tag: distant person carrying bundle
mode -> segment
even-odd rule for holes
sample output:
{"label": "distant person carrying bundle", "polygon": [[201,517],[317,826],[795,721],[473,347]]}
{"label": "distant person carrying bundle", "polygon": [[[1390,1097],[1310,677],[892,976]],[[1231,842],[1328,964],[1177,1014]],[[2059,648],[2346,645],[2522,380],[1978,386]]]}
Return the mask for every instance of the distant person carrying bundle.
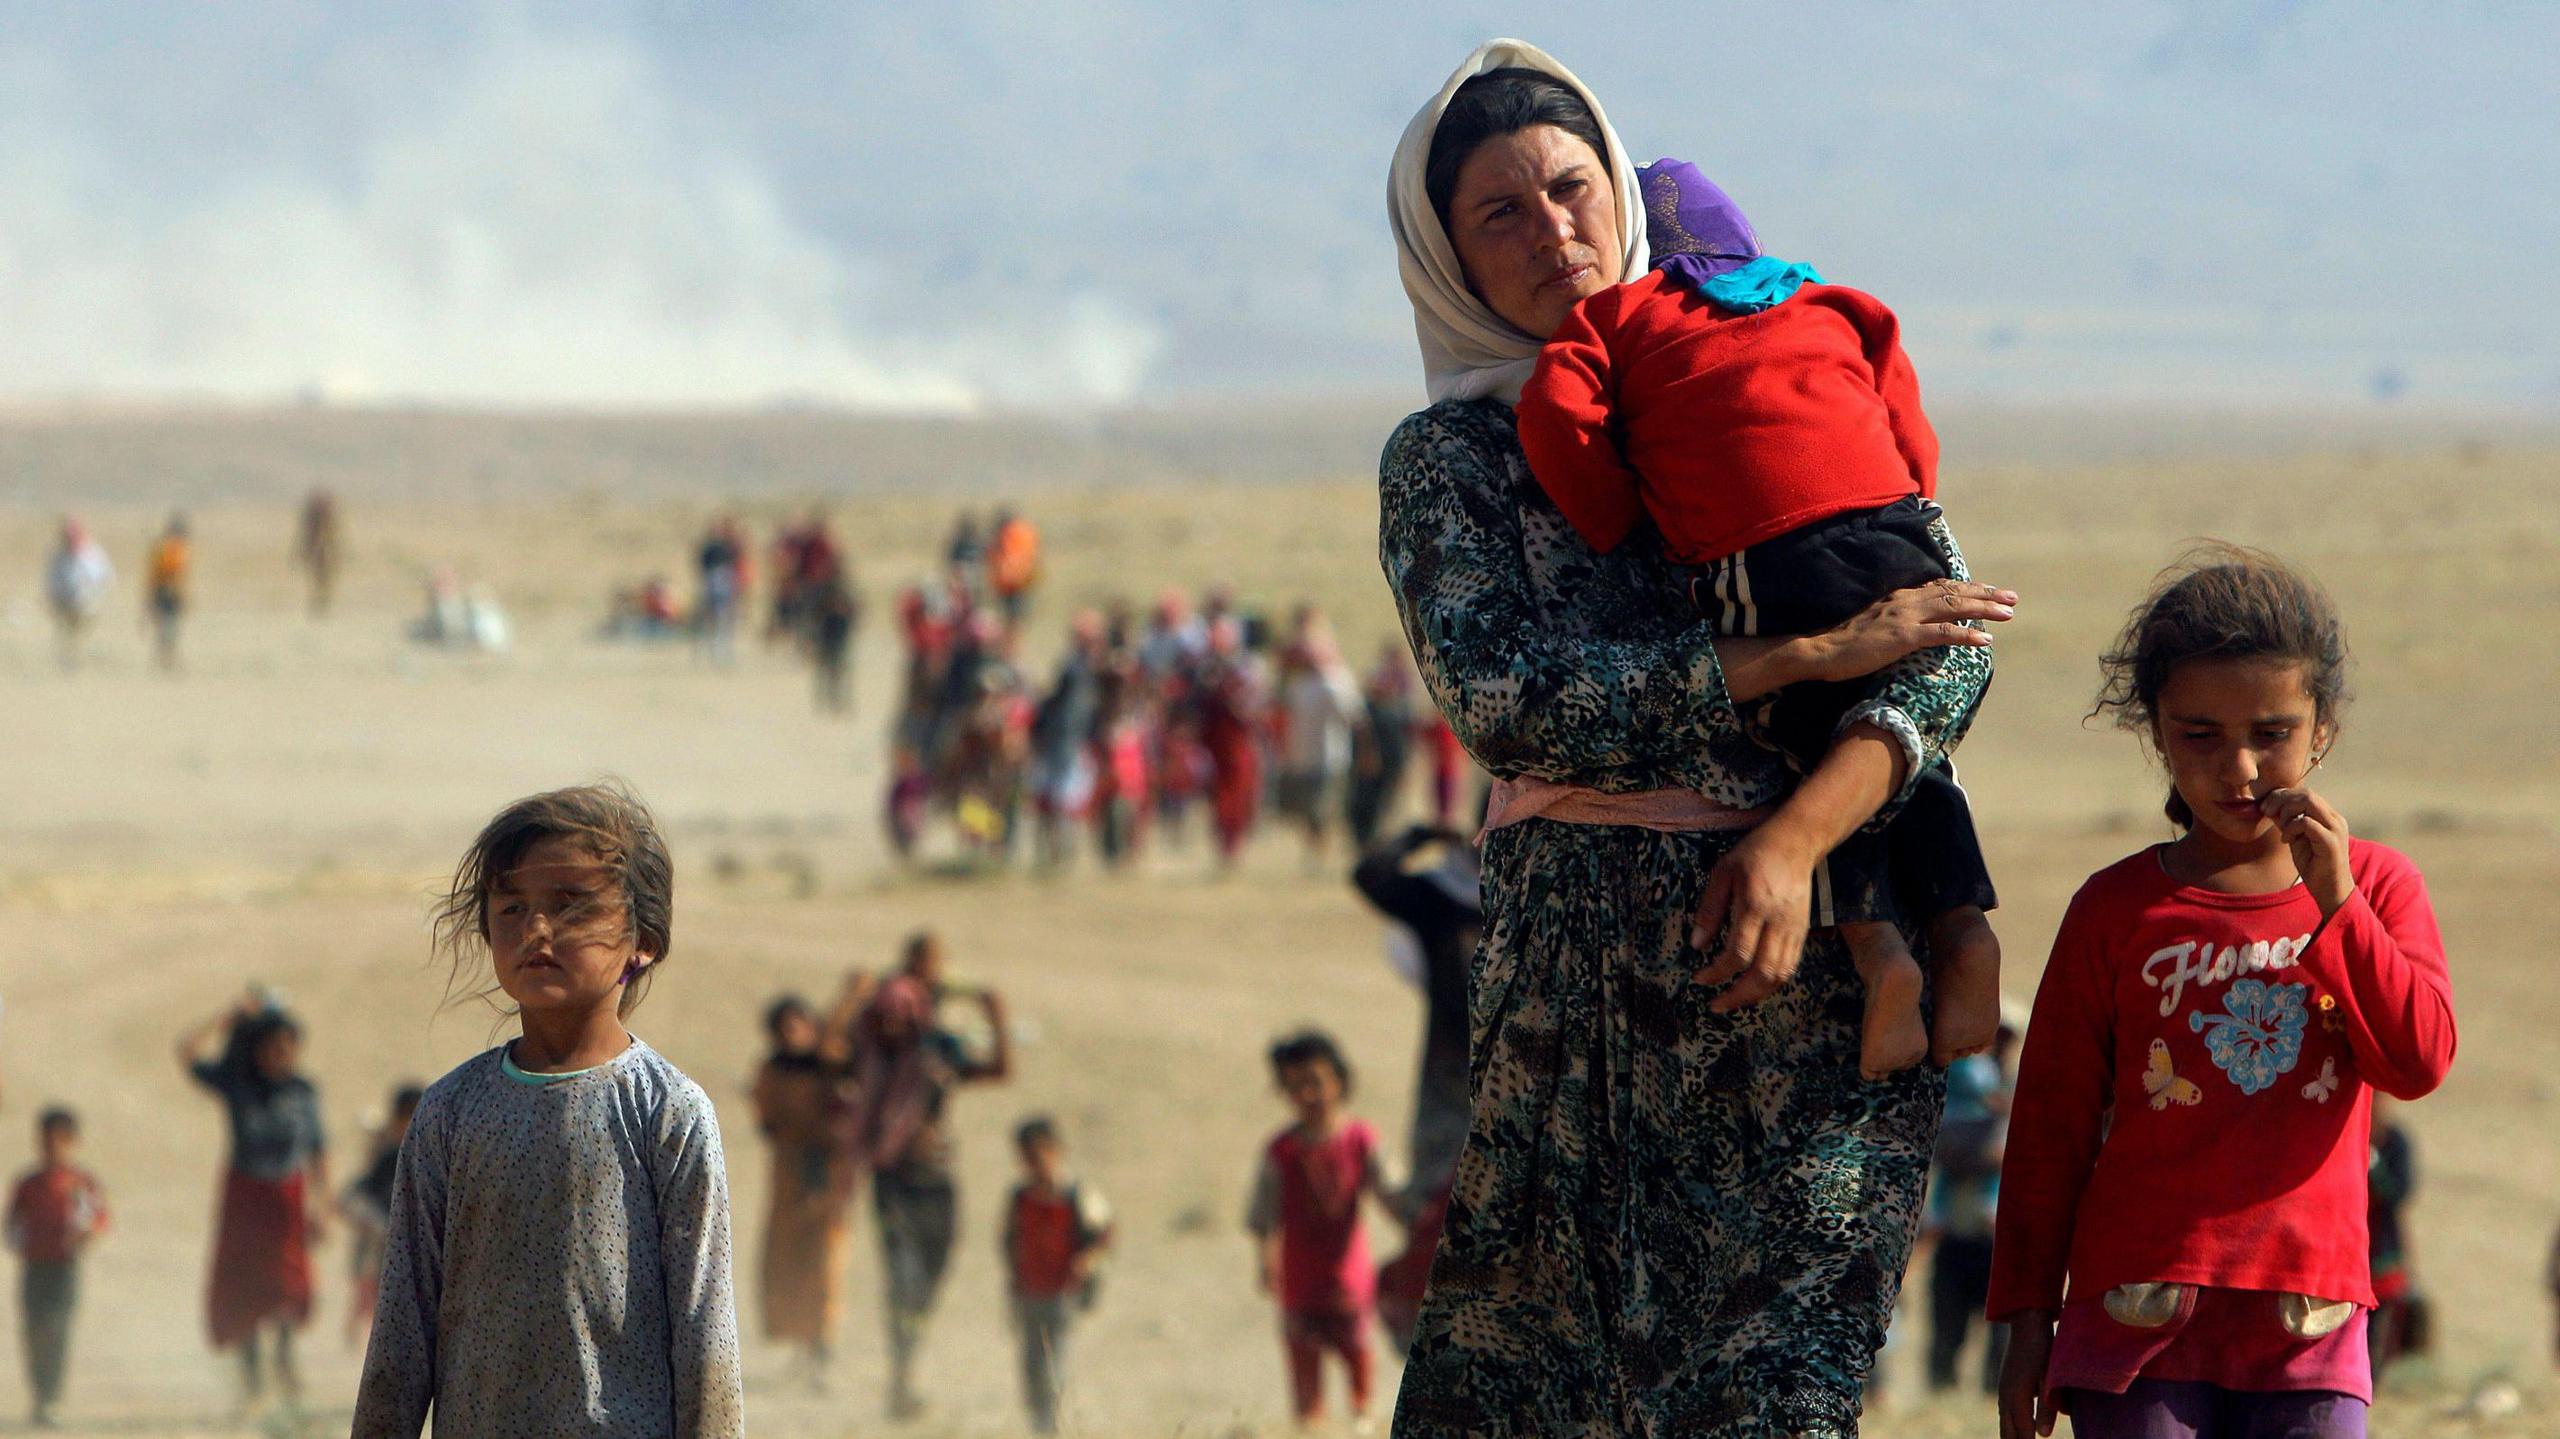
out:
{"label": "distant person carrying bundle", "polygon": [[190,1078],[223,1101],[228,1119],[229,1155],[221,1188],[208,1303],[209,1332],[214,1348],[240,1354],[243,1412],[253,1413],[270,1402],[269,1381],[288,1414],[299,1407],[302,1383],[293,1350],[293,1333],[307,1323],[313,1306],[312,1242],[325,1230],[329,1199],[325,1133],[317,1090],[300,1071],[302,1032],[298,1022],[263,990],[251,994],[180,1038],[177,1057]]}
{"label": "distant person carrying bundle", "polygon": [[925,1407],[914,1386],[914,1363],[942,1285],[957,1230],[958,1197],[948,1105],[952,1092],[964,1086],[1004,1081],[1011,1073],[1009,1030],[1001,998],[991,989],[973,992],[989,1030],[989,1047],[978,1053],[940,1020],[939,1007],[950,991],[940,939],[927,932],[909,938],[899,972],[882,982],[856,1019],[851,1037],[850,1070],[854,1108],[847,1127],[853,1156],[871,1175],[885,1273],[890,1370],[889,1415],[897,1420],[917,1417]]}

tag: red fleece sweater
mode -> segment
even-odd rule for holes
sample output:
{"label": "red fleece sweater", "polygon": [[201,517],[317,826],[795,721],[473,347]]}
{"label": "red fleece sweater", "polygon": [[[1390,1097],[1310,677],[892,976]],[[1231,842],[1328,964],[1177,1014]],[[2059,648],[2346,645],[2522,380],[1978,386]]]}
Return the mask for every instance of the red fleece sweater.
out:
{"label": "red fleece sweater", "polygon": [[1898,322],[1882,302],[1851,288],[1809,284],[1767,311],[1739,315],[1718,309],[1660,270],[1582,300],[1546,347],[1516,409],[1520,439],[1537,479],[1588,543],[1605,554],[1650,514],[1675,562],[1703,565],[1820,519],[1935,492],[1938,442],[1920,405],[1916,375],[1898,343]]}
{"label": "red fleece sweater", "polygon": [[2231,896],[2170,880],[2155,847],[2093,875],[2069,906],[2040,985],[2023,1050],[2000,1189],[1988,1313],[1994,1318],[2061,1305],[2066,1272],[2073,1297],[2094,1297],[2122,1283],[2160,1280],[2374,1303],[2366,1230],[2370,1086],[2406,1100],[2436,1088],[2455,1054],[2455,1026],[2442,943],[2420,872],[2394,849],[2351,839],[2352,895],[2323,928],[2317,903],[2301,885],[2273,894]]}

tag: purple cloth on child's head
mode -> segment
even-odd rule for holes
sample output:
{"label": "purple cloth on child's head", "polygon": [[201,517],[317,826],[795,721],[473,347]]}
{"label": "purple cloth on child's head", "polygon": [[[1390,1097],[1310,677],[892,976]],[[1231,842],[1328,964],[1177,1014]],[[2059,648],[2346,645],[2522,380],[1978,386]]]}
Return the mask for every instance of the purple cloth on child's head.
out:
{"label": "purple cloth on child's head", "polygon": [[1692,164],[1666,157],[1636,171],[1646,211],[1648,241],[1655,268],[1671,272],[1692,290],[1762,254],[1756,234],[1737,204]]}

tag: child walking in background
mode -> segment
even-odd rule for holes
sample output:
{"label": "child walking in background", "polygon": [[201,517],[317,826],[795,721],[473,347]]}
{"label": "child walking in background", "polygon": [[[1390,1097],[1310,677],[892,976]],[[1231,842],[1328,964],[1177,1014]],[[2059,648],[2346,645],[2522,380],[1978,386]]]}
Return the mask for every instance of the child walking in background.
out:
{"label": "child walking in background", "polygon": [[1065,1343],[1076,1314],[1091,1306],[1096,1268],[1113,1239],[1113,1223],[1108,1203],[1097,1188],[1068,1176],[1063,1142],[1052,1119],[1038,1115],[1019,1124],[1014,1135],[1025,1176],[1008,1198],[1002,1244],[1009,1280],[1010,1307],[1022,1345],[1022,1374],[1026,1404],[1035,1433],[1055,1433],[1064,1382]]}
{"label": "child walking in background", "polygon": [[[1585,540],[1605,554],[1650,517],[1668,559],[1690,577],[1682,607],[1726,636],[1795,636],[1826,630],[1900,588],[1966,579],[1934,497],[1938,449],[1891,311],[1866,293],[1824,284],[1813,268],[1765,256],[1739,208],[1691,165],[1664,159],[1639,171],[1655,269],[1583,300],[1545,348],[1516,409],[1520,442],[1538,481]],[[1922,770],[1899,814],[1881,834],[1859,834],[1835,848],[1815,874],[1816,926],[1839,928],[1866,990],[1860,1068],[1871,1080],[1931,1057],[1940,1067],[1990,1047],[1998,1020],[1998,945],[1984,914],[1997,903],[1963,793],[1942,761]],[[1788,686],[1760,710],[1758,732],[1809,771],[1850,723],[1879,720],[1879,679]],[[1926,928],[1935,982],[1933,1021],[1922,1024],[1923,976],[1895,925],[1902,916]],[[1983,643],[1951,623],[1949,643]]]}
{"label": "child walking in background", "polygon": [[[770,1149],[768,1212],[759,1269],[759,1293],[765,1338],[800,1350],[801,1376],[812,1391],[823,1389],[840,1316],[842,1282],[849,1259],[849,1207],[855,1181],[853,1158],[841,1139],[847,1109],[845,1058],[805,999],[786,994],[768,1006],[764,1023],[772,1048],[755,1075],[751,1093],[758,1126]],[[859,974],[844,998],[856,1006],[868,996]]]}
{"label": "child walking in background", "polygon": [[325,1131],[316,1088],[298,1071],[303,1032],[269,992],[255,987],[235,1007],[208,1020],[180,1039],[179,1060],[193,1079],[223,1100],[231,1142],[220,1200],[208,1301],[209,1334],[215,1349],[240,1352],[244,1415],[267,1402],[265,1353],[272,1352],[277,1396],[290,1412],[299,1403],[300,1385],[292,1334],[309,1321],[314,1294],[310,1248],[325,1231],[329,1197]]}
{"label": "child walking in background", "polygon": [[[2001,1163],[2014,1084],[2012,1058],[2026,1023],[2023,1009],[2013,1019],[2006,1007],[1990,1052],[1961,1059],[1946,1070],[1946,1098],[1929,1184],[1922,1229],[1931,1251],[1927,1304],[1930,1320],[1925,1377],[1933,1393],[1957,1387],[1957,1362],[1968,1335],[1982,1315],[1988,1288]],[[1986,1323],[1979,1386],[1985,1395],[1996,1395],[2007,1339],[2005,1326]]]}
{"label": "child walking in background", "polygon": [[107,1227],[104,1192],[92,1175],[72,1164],[79,1135],[79,1120],[69,1109],[45,1109],[36,1124],[40,1164],[19,1179],[7,1208],[5,1230],[8,1247],[21,1258],[22,1338],[32,1397],[32,1426],[52,1428],[62,1389],[77,1298],[79,1262],[88,1245]]}
{"label": "child walking in background", "polygon": [[2420,1180],[2414,1142],[2392,1113],[2393,1102],[2377,1092],[2372,1102],[2372,1133],[2367,1172],[2369,1248],[2377,1305],[2369,1324],[2371,1364],[2378,1383],[2402,1357],[2427,1354],[2432,1346],[2431,1303],[2417,1285],[2410,1252],[2405,1211]]}
{"label": "child walking in background", "polygon": [[2443,949],[2420,872],[2395,850],[2351,836],[2345,818],[2307,784],[2339,732],[2348,651],[2337,611],[2316,584],[2262,553],[2218,546],[2162,578],[2107,656],[2099,709],[2148,737],[2171,775],[2167,813],[2181,834],[2099,871],[2076,894],[2058,932],[2027,1031],[2002,1176],[1988,1313],[2013,1325],[2000,1396],[2002,1439],[2050,1433],[2060,1411],[2083,1439],[2227,1439],[2275,1433],[2333,1439],[2362,1437],[2371,1393],[2366,1320],[2375,1303],[2365,1233],[2369,1105],[2375,1090],[2411,1100],[2437,1087],[2454,1057],[2455,1029]]}
{"label": "child walking in background", "polygon": [[1279,1040],[1269,1052],[1277,1084],[1294,1112],[1294,1122],[1266,1144],[1252,1190],[1246,1225],[1257,1241],[1258,1283],[1279,1302],[1295,1418],[1309,1426],[1322,1417],[1322,1360],[1328,1351],[1341,1358],[1346,1368],[1354,1421],[1365,1421],[1372,1394],[1375,1361],[1368,1326],[1375,1299],[1375,1276],[1359,1208],[1365,1194],[1392,1206],[1394,1190],[1383,1172],[1377,1132],[1345,1111],[1352,1071],[1330,1036],[1308,1030]]}
{"label": "child walking in background", "polygon": [[364,1173],[348,1186],[339,1206],[349,1228],[351,1292],[345,1331],[347,1344],[360,1344],[369,1332],[379,1293],[389,1214],[400,1148],[424,1090],[414,1083],[405,1083],[394,1091],[384,1120],[373,1136],[374,1154]]}
{"label": "child walking in background", "polygon": [[520,1036],[467,1061],[426,1089],[403,1147],[390,1213],[387,1262],[351,1430],[356,1439],[415,1439],[432,1408],[437,1439],[649,1434],[684,1439],[738,1439],[745,1430],[731,1281],[729,1217],[720,1132],[703,1090],[624,1026],[670,949],[673,875],[667,849],[649,812],[625,790],[601,786],[564,789],[515,802],[489,822],[464,856],[438,914],[438,942],[460,974],[484,953],[520,1025]]}

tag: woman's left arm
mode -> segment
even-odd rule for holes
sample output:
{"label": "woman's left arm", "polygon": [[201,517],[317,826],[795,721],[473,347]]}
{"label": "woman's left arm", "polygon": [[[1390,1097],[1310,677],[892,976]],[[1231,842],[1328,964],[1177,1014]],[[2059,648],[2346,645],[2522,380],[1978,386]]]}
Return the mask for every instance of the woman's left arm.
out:
{"label": "woman's left arm", "polygon": [[1726,941],[1713,960],[1694,975],[1694,982],[1710,985],[1733,983],[1710,1004],[1720,1014],[1759,1002],[1790,979],[1798,966],[1810,926],[1812,873],[1819,861],[1895,795],[1904,754],[1900,739],[1868,724],[1841,736],[1819,765],[1772,816],[1748,833],[1715,865],[1692,922],[1690,945],[1703,952],[1721,931]]}
{"label": "woman's left arm", "polygon": [[[1987,644],[1938,646],[1913,652],[1878,671],[1872,695],[1846,711],[1835,733],[1845,739],[1867,726],[1891,738],[1900,755],[1885,800],[1850,828],[1878,828],[1889,821],[1920,776],[1933,764],[1948,757],[1967,733],[1992,676],[1992,654]],[[1938,590],[1951,613],[1967,608],[1961,588],[1971,581],[1969,570],[1944,518],[1932,522],[1929,530],[1940,546],[1953,583]],[[1915,592],[1903,591],[1878,604],[1907,603]]]}

